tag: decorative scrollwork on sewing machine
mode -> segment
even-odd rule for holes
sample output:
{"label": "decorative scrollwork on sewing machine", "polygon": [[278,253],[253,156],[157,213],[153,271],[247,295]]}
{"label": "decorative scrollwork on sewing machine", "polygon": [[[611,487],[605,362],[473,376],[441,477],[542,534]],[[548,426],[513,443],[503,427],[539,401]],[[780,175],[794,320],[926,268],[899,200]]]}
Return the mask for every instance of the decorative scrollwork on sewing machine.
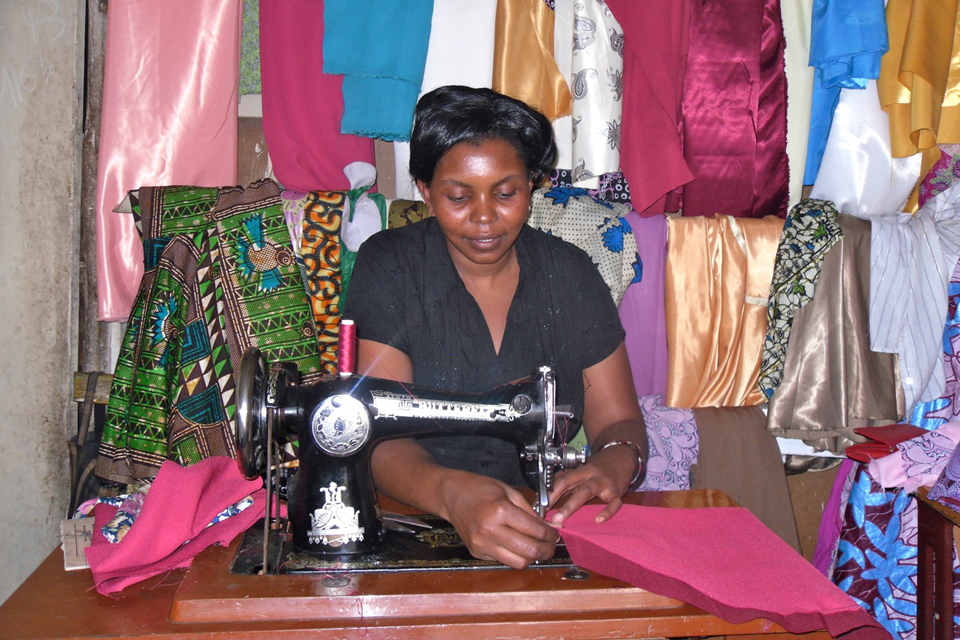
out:
{"label": "decorative scrollwork on sewing machine", "polygon": [[299,385],[296,371],[288,362],[268,369],[259,349],[250,349],[243,355],[237,381],[236,440],[239,466],[246,478],[258,477],[276,465],[269,459],[274,438],[298,441],[299,469],[288,481],[287,496],[293,543],[301,551],[321,555],[346,555],[375,551],[386,538],[370,470],[370,455],[375,444],[383,439],[435,435],[483,435],[501,438],[515,444],[524,478],[537,492],[536,510],[543,516],[556,469],[571,468],[585,462],[586,454],[559,441],[557,420],[574,417],[555,406],[555,373],[545,366],[529,377],[481,394],[457,393],[364,376],[344,375]]}

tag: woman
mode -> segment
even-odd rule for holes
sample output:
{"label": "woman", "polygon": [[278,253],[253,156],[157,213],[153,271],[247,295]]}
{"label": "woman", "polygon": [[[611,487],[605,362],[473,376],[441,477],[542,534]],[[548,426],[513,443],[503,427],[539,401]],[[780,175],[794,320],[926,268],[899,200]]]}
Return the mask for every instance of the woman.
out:
{"label": "woman", "polygon": [[479,392],[531,374],[538,366],[549,365],[557,372],[557,404],[570,404],[583,421],[593,454],[586,465],[558,475],[550,499],[556,509],[545,522],[514,487],[523,483],[514,446],[493,438],[451,437],[393,440],[381,443],[373,453],[374,479],[380,492],[451,522],[473,555],[517,568],[551,557],[558,539],[556,527],[587,501],[596,497],[607,504],[596,520],[607,520],[620,508],[622,495],[640,479],[646,454],[646,436],[623,343],[624,333],[608,290],[584,251],[526,225],[532,190],[544,177],[557,157],[549,120],[523,103],[487,89],[442,87],[423,96],[417,106],[411,142],[411,173],[433,217],[420,223],[376,234],[360,247],[343,316],[355,320],[359,337],[358,370],[364,374],[444,389]]}

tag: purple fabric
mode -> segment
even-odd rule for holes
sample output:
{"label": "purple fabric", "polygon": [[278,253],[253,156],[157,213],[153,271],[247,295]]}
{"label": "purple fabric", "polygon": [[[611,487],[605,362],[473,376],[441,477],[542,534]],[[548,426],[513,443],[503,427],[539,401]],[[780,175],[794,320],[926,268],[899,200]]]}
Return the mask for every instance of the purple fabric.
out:
{"label": "purple fabric", "polygon": [[846,458],[840,465],[830,494],[823,511],[813,561],[814,566],[826,576],[830,577],[833,562],[843,524],[843,514],[844,492],[850,490],[846,485],[855,467],[855,461]]}
{"label": "purple fabric", "polygon": [[630,362],[635,387],[638,397],[660,394],[666,395],[668,364],[664,298],[667,233],[666,217],[662,214],[642,218],[635,210],[624,217],[633,230],[637,244],[641,277],[627,288],[619,306],[619,315],[626,334],[625,345]]}
{"label": "purple fabric", "polygon": [[641,398],[641,406],[648,436],[649,453],[646,466],[646,474],[638,491],[657,491],[688,490],[690,486],[690,468],[698,463],[699,439],[695,418],[692,410],[663,406],[663,395],[653,395]]}

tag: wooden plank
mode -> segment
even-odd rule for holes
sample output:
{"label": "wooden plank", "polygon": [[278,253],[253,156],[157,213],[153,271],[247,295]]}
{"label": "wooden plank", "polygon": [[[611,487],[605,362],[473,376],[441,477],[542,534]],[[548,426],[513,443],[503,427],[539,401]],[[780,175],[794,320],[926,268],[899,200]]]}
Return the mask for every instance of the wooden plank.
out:
{"label": "wooden plank", "polygon": [[[94,398],[95,404],[107,404],[109,397],[113,376],[109,374],[101,373],[98,378]],[[86,372],[75,372],[73,382],[73,400],[76,402],[83,402],[86,396],[88,381],[90,374]]]}

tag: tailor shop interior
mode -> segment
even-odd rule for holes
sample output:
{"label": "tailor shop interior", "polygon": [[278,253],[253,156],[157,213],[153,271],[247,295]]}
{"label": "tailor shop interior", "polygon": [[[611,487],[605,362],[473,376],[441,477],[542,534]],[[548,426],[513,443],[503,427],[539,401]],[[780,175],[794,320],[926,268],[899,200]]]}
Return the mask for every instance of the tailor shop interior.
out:
{"label": "tailor shop interior", "polygon": [[[126,323],[105,409],[94,410],[88,429],[100,440],[73,495],[72,518],[98,516],[92,547],[121,546],[150,506],[165,470],[209,467],[183,483],[238,484],[241,465],[270,469],[271,500],[297,472],[297,444],[266,440],[267,382],[302,386],[339,373],[343,354],[356,346],[341,337],[341,314],[358,248],[373,234],[430,217],[408,171],[413,113],[418,97],[442,85],[486,87],[529,103],[551,120],[558,151],[555,167],[534,190],[528,224],[576,245],[590,256],[617,307],[650,447],[639,492],[722,489],[897,639],[916,637],[918,491],[925,487],[947,509],[960,509],[960,463],[952,455],[960,437],[960,269],[960,73],[955,23],[919,2],[738,2],[551,0],[369,2],[207,2],[190,4],[159,38],[138,38],[139,9],[109,4],[97,192],[98,299],[100,320]],[[214,510],[250,525],[264,513],[263,478]],[[135,582],[115,563],[99,575],[93,562],[91,585],[108,594]],[[265,365],[241,359],[251,346],[260,349]],[[197,46],[163,48],[172,39]],[[154,556],[158,573],[172,565]],[[584,435],[560,438],[582,446]]]}

